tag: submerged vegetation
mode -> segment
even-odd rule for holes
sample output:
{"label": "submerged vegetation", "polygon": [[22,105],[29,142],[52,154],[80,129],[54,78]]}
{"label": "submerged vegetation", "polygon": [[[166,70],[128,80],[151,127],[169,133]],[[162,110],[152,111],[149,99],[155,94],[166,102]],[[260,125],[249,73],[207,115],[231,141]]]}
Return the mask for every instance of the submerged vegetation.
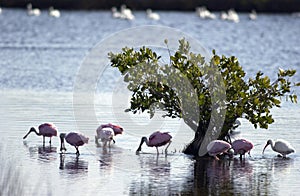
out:
{"label": "submerged vegetation", "polygon": [[253,78],[245,79],[246,74],[236,57],[232,56],[229,57],[217,55],[213,50],[213,56],[207,63],[202,55],[190,52],[190,43],[183,39],[179,41],[179,48],[172,56],[170,53],[170,64],[163,64],[159,61],[161,57],[149,48],[143,47],[138,50],[126,47],[122,49],[122,52],[115,54],[109,52],[109,57],[111,62],[111,66],[116,67],[124,77],[124,81],[128,84],[128,89],[133,92],[130,102],[130,107],[125,111],[134,113],[141,112],[148,112],[152,118],[156,110],[161,110],[165,112],[164,116],[174,118],[182,118],[187,125],[196,132],[193,140],[187,147],[184,152],[187,154],[198,155],[198,152],[207,134],[211,135],[210,139],[225,139],[229,137],[229,131],[234,128],[237,118],[245,118],[257,128],[258,127],[267,129],[269,124],[275,122],[270,112],[273,107],[280,107],[281,101],[280,97],[287,96],[291,102],[297,102],[297,96],[292,92],[293,87],[300,86],[300,83],[293,83],[289,80],[296,72],[296,70],[285,70],[279,69],[276,80],[272,81],[259,70]]}

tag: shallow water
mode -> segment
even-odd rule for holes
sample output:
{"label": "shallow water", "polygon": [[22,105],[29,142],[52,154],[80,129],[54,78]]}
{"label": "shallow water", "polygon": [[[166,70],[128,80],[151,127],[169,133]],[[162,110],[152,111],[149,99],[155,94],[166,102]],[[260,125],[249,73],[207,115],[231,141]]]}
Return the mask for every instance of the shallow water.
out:
{"label": "shallow water", "polygon": [[[282,108],[272,110],[276,122],[267,130],[255,129],[242,118],[242,126],[237,129],[242,133],[235,136],[250,139],[255,146],[251,153],[243,162],[238,159],[219,161],[207,158],[196,161],[192,158],[181,153],[182,149],[193,137],[193,132],[178,119],[164,119],[157,116],[151,120],[145,115],[124,114],[127,99],[121,100],[119,105],[112,98],[112,90],[121,81],[116,71],[108,68],[105,73],[107,78],[100,78],[93,101],[93,110],[84,102],[74,105],[72,92],[76,74],[84,58],[95,44],[107,36],[122,29],[146,24],[167,26],[179,29],[199,39],[209,50],[214,48],[220,53],[236,55],[249,75],[253,75],[257,70],[262,70],[272,77],[279,66],[295,68],[300,67],[299,51],[300,41],[296,34],[300,29],[300,20],[289,15],[260,15],[257,21],[248,21],[245,14],[241,16],[241,22],[237,24],[216,20],[211,21],[201,20],[192,13],[161,12],[162,20],[156,22],[147,20],[143,12],[137,12],[137,20],[130,22],[111,19],[109,12],[63,12],[60,19],[49,18],[45,12],[39,17],[28,17],[24,10],[4,10],[0,18],[1,29],[0,40],[0,101],[1,159],[2,175],[6,167],[13,167],[17,177],[22,183],[23,195],[60,195],[64,194],[87,195],[103,194],[114,195],[196,195],[215,194],[230,195],[234,194],[263,195],[297,195],[300,176],[300,166],[299,161],[300,137],[298,133],[299,111],[299,104],[283,103]],[[48,143],[43,147],[42,138],[31,134],[26,140],[22,139],[31,126],[37,126],[44,122],[52,122],[58,127],[60,132],[79,130],[91,138],[88,145],[80,147],[80,157],[75,156],[75,149],[67,144],[67,154],[60,154],[59,138],[53,138],[52,148]],[[171,132],[173,139],[167,158],[163,153],[156,157],[156,150],[143,146],[141,155],[135,153],[142,136],[147,136],[156,129]],[[94,136],[98,124],[112,122],[122,125],[125,130],[124,134],[116,137],[116,143],[109,149],[95,146]],[[293,145],[297,152],[284,159],[280,158],[268,147],[263,157],[262,151],[267,139],[285,138]],[[86,118],[77,117],[73,108],[78,108]],[[19,181],[7,181],[17,187]],[[299,72],[295,78],[299,81]],[[119,47],[123,47],[121,39]],[[96,116],[96,120],[91,117]]]}

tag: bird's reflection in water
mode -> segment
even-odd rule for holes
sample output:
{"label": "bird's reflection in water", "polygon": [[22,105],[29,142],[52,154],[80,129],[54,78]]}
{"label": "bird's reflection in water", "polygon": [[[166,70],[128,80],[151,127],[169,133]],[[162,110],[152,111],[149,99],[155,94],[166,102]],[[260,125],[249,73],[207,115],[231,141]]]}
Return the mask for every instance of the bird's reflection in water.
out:
{"label": "bird's reflection in water", "polygon": [[[60,156],[60,162],[59,169],[61,170],[65,170],[70,174],[72,174],[86,172],[88,171],[88,162],[80,159],[78,155],[72,156],[66,156],[66,155],[61,153]],[[66,158],[67,160],[67,161],[65,160]]]}
{"label": "bird's reflection in water", "polygon": [[131,194],[144,195],[167,195],[171,192],[167,191],[173,189],[173,186],[179,186],[172,182],[171,175],[171,164],[167,157],[165,156],[153,154],[148,154],[142,153],[144,154],[139,155],[140,166],[140,172],[137,173],[135,180],[131,182],[130,191]]}
{"label": "bird's reflection in water", "polygon": [[28,149],[30,157],[36,159],[37,159],[43,162],[47,162],[52,161],[57,159],[56,153],[57,151],[57,147],[47,146],[39,145],[41,146],[30,146],[26,143],[28,142],[23,142],[24,146]]}
{"label": "bird's reflection in water", "polygon": [[107,169],[107,168],[112,166],[112,157],[113,155],[111,151],[112,151],[112,149],[108,147],[99,147],[98,149],[97,147],[96,154],[97,154],[101,155],[99,157],[100,169]]}

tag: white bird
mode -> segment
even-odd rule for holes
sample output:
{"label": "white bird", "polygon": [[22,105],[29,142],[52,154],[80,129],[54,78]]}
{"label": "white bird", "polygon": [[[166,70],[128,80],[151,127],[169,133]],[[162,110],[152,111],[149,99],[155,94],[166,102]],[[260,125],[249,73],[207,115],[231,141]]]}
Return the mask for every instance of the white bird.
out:
{"label": "white bird", "polygon": [[252,20],[256,20],[257,18],[257,14],[255,10],[252,10],[250,14],[249,15],[249,19]]}
{"label": "white bird", "polygon": [[231,9],[229,10],[228,11],[227,16],[227,20],[234,21],[232,22],[238,23],[239,21],[239,17],[236,11],[232,9]]}
{"label": "white bird", "polygon": [[220,18],[223,20],[227,20],[228,16],[226,12],[222,11],[224,12],[221,12]]}
{"label": "white bird", "polygon": [[131,20],[135,19],[135,17],[132,13],[132,12],[128,7],[127,9],[126,5],[122,5],[121,8],[121,18],[129,20]]}
{"label": "white bird", "polygon": [[112,140],[115,144],[115,140],[113,138],[115,134],[114,135],[114,131],[113,129],[109,127],[105,127],[99,126],[96,131],[97,135],[95,137],[95,144],[96,142],[97,146],[100,146],[99,142],[98,144],[98,139],[101,139],[101,142],[103,142],[103,146],[106,147],[108,142],[110,148],[110,144]]}
{"label": "white bird", "polygon": [[264,153],[265,150],[268,145],[271,145],[272,150],[279,153],[285,158],[287,154],[294,153],[295,151],[295,150],[291,145],[290,143],[284,140],[280,139],[276,140],[275,142],[271,139],[267,141],[267,143],[264,148],[262,153]]}
{"label": "white bird", "polygon": [[39,16],[41,13],[40,9],[36,8],[34,8],[33,10],[32,5],[30,2],[28,5],[27,3],[27,11],[28,15],[33,16]]}
{"label": "white bird", "polygon": [[147,16],[148,18],[154,20],[160,20],[160,18],[159,14],[155,13],[150,9],[148,9],[146,10]]}
{"label": "white bird", "polygon": [[2,12],[2,8],[0,6],[0,15]]}
{"label": "white bird", "polygon": [[216,18],[215,14],[211,13],[208,9],[207,11],[207,8],[204,6],[200,7],[197,7],[196,9],[196,13],[200,18],[207,19],[214,19]]}
{"label": "white bird", "polygon": [[55,9],[51,6],[48,11],[49,15],[53,17],[58,18],[60,17],[60,11],[56,9]]}
{"label": "white bird", "polygon": [[112,13],[112,17],[115,18],[121,18],[122,16],[120,12],[119,13],[116,7],[112,7],[111,9]]}

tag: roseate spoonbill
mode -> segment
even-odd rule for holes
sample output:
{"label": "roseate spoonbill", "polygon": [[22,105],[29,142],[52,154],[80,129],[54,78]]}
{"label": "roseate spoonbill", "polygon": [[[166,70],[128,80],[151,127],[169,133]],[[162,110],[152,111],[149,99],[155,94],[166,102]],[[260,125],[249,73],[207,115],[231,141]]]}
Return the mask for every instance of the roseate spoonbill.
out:
{"label": "roseate spoonbill", "polygon": [[38,133],[34,127],[31,127],[29,131],[23,138],[24,139],[26,139],[28,135],[32,132],[33,132],[37,135],[39,136],[43,136],[43,145],[45,145],[45,137],[50,137],[50,138],[49,142],[51,146],[51,137],[53,136],[57,136],[57,129],[54,124],[50,123],[46,123],[39,125],[38,129],[39,131]]}
{"label": "roseate spoonbill", "polygon": [[77,156],[78,155],[80,154],[78,148],[83,145],[88,143],[89,138],[81,133],[75,132],[71,132],[67,134],[66,133],[62,133],[60,134],[61,146],[60,151],[66,151],[66,149],[64,144],[64,140],[65,138],[66,142],[75,147],[76,151]]}
{"label": "roseate spoonbill", "polygon": [[102,146],[106,146],[108,141],[109,144],[109,148],[110,146],[110,144],[112,140],[115,144],[115,140],[113,139],[114,135],[114,132],[112,128],[107,127],[103,128],[100,126],[96,131],[97,135],[95,137],[95,141],[98,146],[101,144],[98,143],[98,139],[102,139],[100,140],[105,144]]}
{"label": "roseate spoonbill", "polygon": [[30,2],[28,5],[27,3],[27,11],[28,15],[33,16],[39,16],[41,13],[40,9],[36,8],[34,8],[33,10],[32,5]]}
{"label": "roseate spoonbill", "polygon": [[171,140],[172,136],[168,133],[170,132],[164,132],[156,131],[150,135],[149,139],[148,141],[147,137],[143,137],[141,138],[141,142],[136,152],[138,153],[141,149],[142,144],[145,142],[147,146],[152,147],[156,147],[157,153],[158,154],[159,154],[158,147],[168,144],[165,150],[166,155],[167,154],[167,150],[172,141]]}
{"label": "roseate spoonbill", "polygon": [[209,155],[214,157],[217,161],[218,160],[220,159],[216,156],[219,155],[220,155],[224,153],[226,154],[227,152],[231,147],[231,145],[227,142],[220,140],[214,140],[210,142],[207,146],[207,150]]}
{"label": "roseate spoonbill", "polygon": [[286,158],[286,155],[292,153],[296,152],[295,151],[295,150],[291,145],[290,143],[284,140],[280,139],[279,139],[274,142],[274,141],[270,139],[270,140],[267,141],[267,143],[264,148],[262,153],[264,153],[265,150],[268,145],[271,145],[272,150],[279,153],[284,157],[282,158]]}
{"label": "roseate spoonbill", "polygon": [[60,11],[56,9],[55,10],[52,6],[50,7],[49,8],[48,12],[49,16],[51,16],[57,18],[61,17],[60,16]]}
{"label": "roseate spoonbill", "polygon": [[146,12],[148,18],[154,20],[160,20],[160,18],[159,14],[155,13],[150,9],[147,9]]}
{"label": "roseate spoonbill", "polygon": [[253,147],[254,146],[253,143],[245,139],[238,139],[234,141],[233,141],[231,146],[234,151],[234,153],[235,155],[240,154],[240,159],[242,159],[242,155],[246,156],[245,155],[245,153],[249,152],[248,153],[250,157],[250,151]]}

